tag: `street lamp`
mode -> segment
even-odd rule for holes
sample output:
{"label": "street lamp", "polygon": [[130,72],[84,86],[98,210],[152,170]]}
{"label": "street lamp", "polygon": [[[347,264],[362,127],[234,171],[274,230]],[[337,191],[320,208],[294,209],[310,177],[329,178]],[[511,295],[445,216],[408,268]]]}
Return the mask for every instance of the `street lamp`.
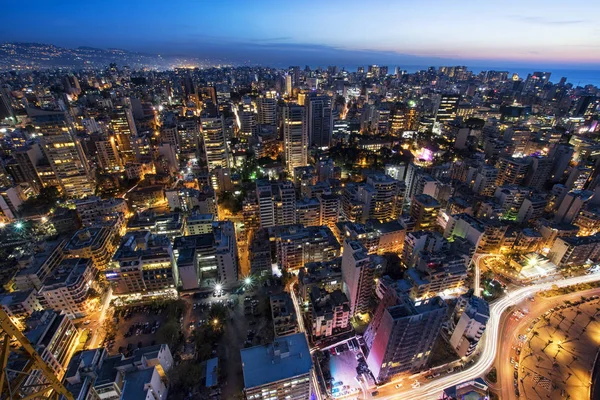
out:
{"label": "street lamp", "polygon": [[15,225],[16,228],[18,229],[22,229],[23,227],[23,223],[21,222],[17,222]]}
{"label": "street lamp", "polygon": [[218,318],[217,320],[216,318],[212,321],[214,325],[217,325],[219,321],[218,322]]}
{"label": "street lamp", "polygon": [[252,284],[252,280],[249,276],[244,279],[244,283],[247,287],[248,286]]}
{"label": "street lamp", "polygon": [[218,293],[219,292],[222,290],[222,285],[220,284],[216,284],[215,289]]}

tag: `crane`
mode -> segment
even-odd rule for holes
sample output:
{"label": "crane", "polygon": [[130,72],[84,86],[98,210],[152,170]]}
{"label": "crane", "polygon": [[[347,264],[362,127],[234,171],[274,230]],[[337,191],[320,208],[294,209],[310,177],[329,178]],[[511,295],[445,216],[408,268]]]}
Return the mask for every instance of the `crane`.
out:
{"label": "crane", "polygon": [[[25,335],[17,328],[3,308],[0,308],[0,400],[27,400],[40,398],[49,399],[60,399],[73,400],[73,396],[66,388],[50,366],[44,360],[31,344]],[[19,370],[13,370],[8,367],[9,357],[13,353],[25,360],[25,367]],[[35,371],[39,371],[44,379],[39,384],[25,385],[26,379]],[[19,346],[15,347],[11,346],[11,341],[14,337]]]}

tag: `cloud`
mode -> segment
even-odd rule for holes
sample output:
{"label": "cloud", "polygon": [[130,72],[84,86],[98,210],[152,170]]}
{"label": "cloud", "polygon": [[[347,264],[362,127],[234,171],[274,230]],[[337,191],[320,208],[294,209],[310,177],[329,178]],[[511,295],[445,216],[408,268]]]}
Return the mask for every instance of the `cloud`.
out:
{"label": "cloud", "polygon": [[509,18],[525,22],[538,24],[545,25],[569,25],[584,24],[590,21],[584,19],[580,20],[569,20],[551,19],[543,17],[514,15],[508,15]]}

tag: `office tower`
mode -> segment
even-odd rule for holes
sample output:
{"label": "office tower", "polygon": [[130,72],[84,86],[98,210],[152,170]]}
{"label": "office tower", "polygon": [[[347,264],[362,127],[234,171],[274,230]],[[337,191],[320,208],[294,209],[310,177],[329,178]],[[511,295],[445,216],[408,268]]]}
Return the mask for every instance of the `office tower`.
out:
{"label": "office tower", "polygon": [[308,141],[306,121],[306,112],[303,106],[289,104],[283,107],[283,138],[284,156],[287,172],[293,174],[294,168],[304,166],[308,163]]}
{"label": "office tower", "polygon": [[308,116],[307,120],[308,130],[308,141],[309,145],[319,147],[330,147],[333,129],[332,106],[332,99],[328,96],[308,96],[306,103],[307,112]]}
{"label": "office tower", "polygon": [[278,183],[278,196],[276,200],[276,225],[290,225],[296,223],[296,198],[295,189],[293,183],[290,181],[283,181]]}
{"label": "office tower", "polygon": [[229,168],[228,152],[224,129],[224,123],[222,115],[221,117],[203,117],[201,120],[201,128],[204,144],[204,151],[209,172],[216,168],[216,167]]}
{"label": "office tower", "polygon": [[256,100],[257,104],[257,112],[258,110],[257,120],[258,124],[263,125],[276,125],[277,121],[277,99],[271,95],[272,96],[260,97]]}
{"label": "office tower", "polygon": [[415,230],[430,230],[434,228],[436,224],[438,212],[441,207],[438,201],[431,196],[426,194],[420,194],[422,195],[415,196],[411,204],[410,215],[415,221]]}
{"label": "office tower", "polygon": [[498,170],[497,186],[500,186],[508,184],[519,185],[523,184],[524,180],[529,168],[529,164],[526,158],[505,157],[501,157],[498,162],[497,166]]}
{"label": "office tower", "polygon": [[575,219],[584,205],[586,203],[591,199],[594,194],[593,192],[584,190],[578,190],[569,192],[568,192],[563,199],[554,217],[554,222],[571,224]]}
{"label": "office tower", "polygon": [[446,94],[441,96],[440,103],[437,110],[436,117],[437,121],[442,123],[454,120],[456,118],[460,96],[458,95]]}
{"label": "office tower", "polygon": [[234,110],[236,117],[236,122],[238,126],[238,134],[240,137],[247,138],[251,136],[256,130],[256,115],[254,111],[254,108],[251,103],[249,97],[245,96],[242,99],[242,103],[237,106]]}
{"label": "office tower", "polygon": [[433,345],[439,334],[446,315],[447,304],[440,298],[436,297],[415,303],[405,295],[394,290],[389,290],[380,302],[373,318],[370,323],[364,336],[366,344],[369,350],[366,361],[377,382],[382,383],[403,372],[412,371],[417,371],[425,367],[430,355]]}
{"label": "office tower", "polygon": [[350,312],[352,316],[366,313],[370,311],[370,303],[374,288],[374,276],[375,266],[365,247],[359,241],[345,240],[343,245],[342,266],[342,275],[344,283],[344,290],[350,301]]}
{"label": "office tower", "polygon": [[311,395],[311,387],[312,359],[305,333],[297,333],[290,335],[277,337],[272,344],[256,346],[240,350],[241,356],[244,384],[244,391],[247,399],[260,400],[274,399],[301,400],[309,399]]}
{"label": "office tower", "polygon": [[479,297],[463,295],[459,298],[451,316],[449,325],[450,343],[460,357],[469,357],[476,349],[480,339],[484,332],[490,316],[489,305],[485,300]]}
{"label": "office tower", "polygon": [[478,168],[477,172],[475,176],[475,181],[473,187],[473,191],[479,194],[487,196],[491,196],[494,192],[496,188],[496,183],[498,176],[498,171],[495,167],[484,164]]}
{"label": "office tower", "polygon": [[405,198],[406,202],[410,202],[414,196],[417,184],[416,183],[420,178],[425,173],[422,168],[412,163],[409,163],[406,173],[405,181],[406,189]]}
{"label": "office tower", "polygon": [[66,112],[58,111],[49,111],[38,109],[28,109],[28,115],[42,136],[40,142],[56,179],[62,191],[70,198],[81,198],[93,194],[95,188],[90,176],[88,164],[79,141],[74,135],[73,127]]}

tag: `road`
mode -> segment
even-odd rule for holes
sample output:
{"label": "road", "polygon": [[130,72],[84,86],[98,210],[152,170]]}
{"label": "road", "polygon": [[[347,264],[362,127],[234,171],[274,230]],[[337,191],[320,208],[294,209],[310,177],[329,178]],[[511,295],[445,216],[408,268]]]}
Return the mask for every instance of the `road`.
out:
{"label": "road", "polygon": [[474,284],[473,282],[474,295],[481,297],[481,266],[480,264],[484,258],[492,258],[496,257],[501,258],[503,257],[501,255],[493,254],[478,254],[474,255],[473,260],[475,273],[474,274]]}
{"label": "road", "polygon": [[[302,315],[297,299],[292,286],[290,286],[289,289],[290,296],[292,299],[294,307],[296,312],[299,329],[302,332],[306,334],[306,332]],[[311,381],[315,396],[317,400],[323,400],[323,395],[322,395],[316,374],[316,369],[314,366],[311,373]]]}
{"label": "road", "polygon": [[398,399],[409,400],[438,399],[445,388],[450,387],[483,375],[493,366],[498,350],[500,324],[503,312],[509,307],[522,301],[540,291],[551,289],[553,284],[562,287],[580,283],[600,281],[600,273],[593,274],[542,283],[516,289],[507,293],[504,297],[494,302],[490,307],[490,316],[485,333],[480,344],[481,356],[472,366],[460,372],[427,382],[421,382],[421,387],[414,389],[406,388],[408,382],[404,382],[405,387],[400,390],[394,390],[395,380],[379,388],[380,394],[377,399]]}
{"label": "road", "polygon": [[527,328],[535,318],[540,317],[543,313],[556,306],[564,304],[565,301],[570,301],[579,300],[581,296],[589,297],[595,295],[600,295],[600,288],[596,288],[588,290],[549,298],[536,297],[536,302],[530,302],[526,301],[521,308],[525,307],[529,309],[529,313],[520,320],[510,319],[511,314],[503,316],[504,321],[500,337],[505,338],[501,342],[495,364],[497,370],[498,382],[496,386],[500,390],[499,397],[502,399],[516,399],[515,391],[513,383],[514,377],[513,375],[514,369],[510,362],[511,357],[517,359],[516,352],[511,348],[517,344],[517,336],[525,332]]}
{"label": "road", "polygon": [[104,338],[105,333],[103,324],[106,313],[112,299],[112,289],[110,286],[107,293],[105,294],[104,301],[101,308],[100,313],[96,321],[89,327],[93,332],[92,337],[89,343],[88,348],[92,349],[98,347]]}

